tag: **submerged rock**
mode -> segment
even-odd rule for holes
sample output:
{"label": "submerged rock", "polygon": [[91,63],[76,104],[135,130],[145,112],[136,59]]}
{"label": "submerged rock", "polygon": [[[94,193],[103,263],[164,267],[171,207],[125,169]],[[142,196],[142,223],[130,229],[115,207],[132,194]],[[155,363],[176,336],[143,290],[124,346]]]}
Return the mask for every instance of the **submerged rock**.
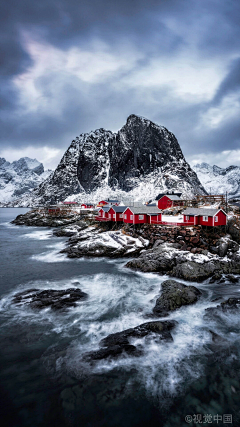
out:
{"label": "submerged rock", "polygon": [[240,307],[240,298],[229,298],[228,300],[224,301],[219,305],[218,305],[215,307],[210,307],[204,310],[206,311],[205,317],[215,318],[213,317],[221,315],[221,313],[234,312],[235,312],[239,311]]}
{"label": "submerged rock", "polygon": [[196,287],[192,286],[188,286],[178,282],[174,280],[167,280],[162,283],[162,291],[161,296],[157,299],[156,304],[152,312],[157,316],[162,317],[168,316],[170,312],[175,310],[179,308],[184,305],[189,305],[197,302],[201,295],[201,293]]}
{"label": "submerged rock", "polygon": [[215,332],[211,330],[209,330],[210,333],[212,337],[212,342],[215,344],[219,345],[223,345],[229,342],[226,339]]}
{"label": "submerged rock", "polygon": [[170,331],[178,322],[174,321],[160,321],[148,322],[140,325],[134,328],[130,328],[126,330],[113,334],[108,335],[108,336],[100,341],[100,346],[104,348],[91,352],[84,354],[84,359],[88,361],[94,360],[98,360],[103,359],[109,357],[115,357],[125,352],[125,353],[137,356],[141,355],[143,351],[142,347],[137,347],[131,344],[129,340],[132,338],[142,338],[146,336],[151,334],[155,334],[160,341],[173,341]]}
{"label": "submerged rock", "polygon": [[31,289],[15,294],[12,300],[13,304],[27,304],[32,308],[41,309],[50,308],[54,310],[62,310],[66,309],[70,307],[75,307],[77,301],[82,300],[87,298],[87,294],[82,291],[78,288],[69,288],[62,290],[47,290]]}

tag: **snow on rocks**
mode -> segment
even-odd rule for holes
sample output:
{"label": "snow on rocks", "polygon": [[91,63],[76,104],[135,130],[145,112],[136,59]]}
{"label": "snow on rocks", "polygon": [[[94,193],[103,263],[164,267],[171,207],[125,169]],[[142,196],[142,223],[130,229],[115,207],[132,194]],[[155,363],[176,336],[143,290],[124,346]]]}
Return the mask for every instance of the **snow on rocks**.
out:
{"label": "snow on rocks", "polygon": [[138,254],[149,245],[149,241],[142,238],[133,238],[126,235],[119,231],[111,231],[99,232],[99,230],[94,227],[89,227],[79,232],[69,239],[69,246],[62,251],[62,253],[67,253],[70,258],[89,256],[99,257],[106,256],[112,257],[131,256]]}
{"label": "snow on rocks", "polygon": [[240,258],[237,252],[230,258],[223,258],[213,254],[209,253],[205,255],[201,254],[194,254],[179,249],[180,245],[173,243],[164,243],[155,247],[140,254],[139,258],[129,261],[126,265],[126,267],[145,272],[157,272],[163,274],[168,274],[174,277],[181,278],[185,280],[200,282],[208,278],[215,276],[216,279],[220,279],[223,274],[240,274]]}

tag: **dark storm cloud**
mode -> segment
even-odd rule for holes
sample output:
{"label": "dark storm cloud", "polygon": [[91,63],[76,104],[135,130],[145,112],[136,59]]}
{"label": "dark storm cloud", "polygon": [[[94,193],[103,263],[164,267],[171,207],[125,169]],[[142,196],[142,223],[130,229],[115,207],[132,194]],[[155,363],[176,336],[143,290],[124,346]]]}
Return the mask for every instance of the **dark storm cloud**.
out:
{"label": "dark storm cloud", "polygon": [[[228,94],[235,94],[239,87],[239,74],[240,3],[232,0],[221,2],[217,0],[167,0],[163,1],[155,0],[42,0],[38,2],[30,0],[9,0],[4,2],[0,14],[0,43],[1,85],[0,148],[5,146],[21,148],[30,144],[37,147],[44,145],[66,149],[74,135],[100,127],[116,130],[124,124],[127,116],[132,113],[140,114],[167,127],[176,134],[182,147],[184,154],[211,150],[217,152],[226,149],[226,143],[233,149],[238,147],[240,131],[236,114],[223,121],[216,127],[209,127],[201,121],[204,114],[213,107],[217,106]],[[34,60],[26,46],[24,39],[26,34],[31,36],[33,41],[54,47],[67,54],[71,48],[91,49],[92,41],[104,42],[118,58],[124,51],[138,53],[130,68],[117,69],[104,80],[100,78],[92,81],[83,81],[75,76],[69,76],[62,73],[45,71],[43,75],[35,76],[34,84],[39,93],[39,98],[44,100],[44,107],[33,105],[33,109],[25,107],[13,79],[35,66]],[[217,70],[220,62],[228,70],[211,99],[181,97],[175,90],[174,82],[161,83],[161,79],[151,86],[128,83],[133,82],[139,69],[150,69],[153,61],[158,59],[162,71],[170,58],[177,75],[179,64],[174,62],[179,53],[184,51],[190,57],[196,55],[194,66],[200,67],[202,61],[209,60],[212,68]],[[196,81],[196,85],[202,84]]]}
{"label": "dark storm cloud", "polygon": [[[34,2],[30,0],[23,0],[19,2],[12,0],[8,0],[2,8],[0,15],[1,43],[0,57],[3,73],[8,74],[19,72],[25,67],[29,65],[27,53],[23,49],[20,31],[24,29],[30,31],[36,36],[46,38],[48,42],[63,48],[84,43],[90,38],[100,37],[112,43],[122,35],[135,38],[136,40],[148,43],[152,33],[158,38],[166,35],[173,38],[172,42],[174,47],[177,41],[176,35],[166,34],[165,25],[154,18],[159,7],[159,1],[132,0],[131,2],[124,0],[113,1],[109,0],[82,0],[81,2],[73,0],[41,0],[41,2]],[[161,2],[160,9],[163,13],[172,6],[178,8],[178,2],[173,0]],[[166,40],[166,48],[171,49],[171,40]]]}
{"label": "dark storm cloud", "polygon": [[230,70],[225,79],[224,79],[219,87],[217,92],[213,100],[213,104],[217,104],[221,102],[225,96],[238,92],[240,89],[240,57],[232,61],[230,68]]}

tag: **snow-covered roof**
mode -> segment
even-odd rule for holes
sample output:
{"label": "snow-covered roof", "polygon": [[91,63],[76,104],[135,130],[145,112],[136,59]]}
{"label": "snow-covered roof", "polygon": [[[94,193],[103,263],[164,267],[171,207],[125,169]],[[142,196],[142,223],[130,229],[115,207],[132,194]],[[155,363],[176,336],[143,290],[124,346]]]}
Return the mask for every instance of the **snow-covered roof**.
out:
{"label": "snow-covered roof", "polygon": [[180,193],[175,193],[171,192],[173,193],[169,192],[165,192],[167,193],[162,193],[158,194],[158,195],[155,200],[157,201],[162,198],[162,197],[166,195],[166,196],[170,198],[170,196],[178,196],[180,198],[182,194],[183,193],[178,192]]}
{"label": "snow-covered roof", "polygon": [[186,209],[182,212],[185,215],[191,215],[198,216],[196,215],[213,216],[217,214],[217,212],[221,209],[203,208],[192,208],[190,207]]}
{"label": "snow-covered roof", "polygon": [[150,207],[146,205],[144,207],[144,205],[141,207],[129,207],[129,208],[133,214],[147,214],[149,215],[154,214],[152,215],[160,214],[162,211],[156,206],[150,206]]}
{"label": "snow-covered roof", "polygon": [[108,212],[109,211],[111,207],[109,206],[107,207],[103,207],[99,208],[101,209],[105,212]]}
{"label": "snow-covered roof", "polygon": [[180,200],[180,197],[177,195],[170,195],[166,194],[166,195],[169,199],[174,201],[175,200]]}
{"label": "snow-covered roof", "polygon": [[112,206],[112,208],[116,213],[120,213],[124,212],[127,208],[129,206]]}

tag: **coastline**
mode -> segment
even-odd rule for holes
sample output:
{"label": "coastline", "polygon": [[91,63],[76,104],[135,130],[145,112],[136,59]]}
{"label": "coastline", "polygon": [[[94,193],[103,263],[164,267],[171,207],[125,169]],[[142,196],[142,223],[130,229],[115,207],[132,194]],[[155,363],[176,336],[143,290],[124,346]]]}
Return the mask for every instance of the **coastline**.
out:
{"label": "coastline", "polygon": [[200,282],[209,278],[215,282],[236,281],[233,275],[240,275],[240,248],[238,242],[232,239],[231,234],[225,234],[223,230],[219,229],[209,232],[198,227],[165,227],[153,225],[144,225],[139,228],[119,225],[115,230],[116,224],[99,224],[91,216],[85,217],[81,215],[70,215],[66,218],[45,216],[35,211],[31,211],[19,216],[11,223],[18,225],[54,227],[54,236],[68,237],[66,247],[60,252],[66,254],[70,258],[93,257],[107,257],[114,258],[133,257],[125,266],[134,270],[145,272],[152,272],[190,281]]}

